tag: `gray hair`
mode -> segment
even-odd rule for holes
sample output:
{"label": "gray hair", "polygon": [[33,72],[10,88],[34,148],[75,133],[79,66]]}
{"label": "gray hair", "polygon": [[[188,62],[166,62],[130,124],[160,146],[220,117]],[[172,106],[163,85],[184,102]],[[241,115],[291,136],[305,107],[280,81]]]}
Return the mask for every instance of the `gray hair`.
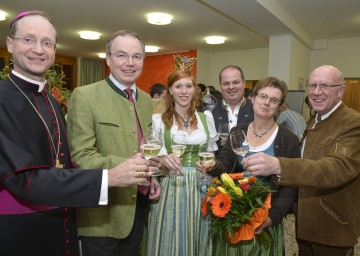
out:
{"label": "gray hair", "polygon": [[111,47],[114,39],[118,37],[119,36],[126,36],[128,35],[133,37],[137,39],[138,39],[141,44],[143,49],[143,53],[145,53],[145,45],[143,40],[140,35],[135,32],[134,32],[130,30],[122,30],[115,32],[107,42],[106,47],[106,55],[110,56],[111,54]]}

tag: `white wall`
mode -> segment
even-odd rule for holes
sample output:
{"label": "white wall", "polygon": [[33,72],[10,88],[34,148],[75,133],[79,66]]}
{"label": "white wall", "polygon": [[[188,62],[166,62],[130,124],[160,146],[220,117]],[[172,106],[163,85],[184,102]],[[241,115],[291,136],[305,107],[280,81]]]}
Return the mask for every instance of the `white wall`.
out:
{"label": "white wall", "polygon": [[219,73],[222,68],[228,65],[237,65],[243,69],[245,78],[247,80],[257,80],[267,76],[269,51],[268,48],[260,48],[258,49],[251,49],[247,50],[235,51],[212,53],[207,53],[202,51],[198,51],[197,68],[197,83],[203,83],[207,85],[212,85],[219,90]]}
{"label": "white wall", "polygon": [[[292,66],[289,81],[289,87],[293,90],[299,89],[299,78],[304,78],[304,84],[305,84],[310,71],[316,67],[326,64],[334,65],[342,71],[345,77],[360,77],[360,37],[355,38],[348,38],[327,40],[327,43],[323,49],[310,51],[304,46],[296,40],[291,44],[295,47],[291,47],[291,64]],[[243,68],[246,80],[257,80],[268,75],[268,70],[269,48],[260,48],[258,49],[253,49],[237,51],[210,53],[198,51],[197,72],[197,81],[208,85],[212,85],[219,89],[218,75],[221,69],[225,66],[231,64],[237,65]]]}
{"label": "white wall", "polygon": [[310,50],[296,39],[293,37],[291,41],[291,45],[290,64],[291,68],[290,69],[289,79],[290,80],[286,81],[290,90],[305,90],[306,88],[305,84],[309,74],[310,56]]}
{"label": "white wall", "polygon": [[[360,37],[354,38],[347,38],[327,40],[320,40],[314,43],[317,49],[310,50],[294,38],[291,38],[290,73],[287,81],[290,90],[306,89],[305,86],[309,73],[315,68],[321,65],[327,64],[332,65],[340,69],[343,73],[345,78],[360,78]],[[261,48],[259,49],[253,49],[237,51],[213,53],[209,53],[198,51],[197,72],[197,81],[208,85],[212,85],[219,89],[218,75],[221,69],[225,66],[231,64],[237,65],[243,68],[246,80],[258,80],[268,75],[269,48]],[[308,110],[305,103],[303,113],[306,119],[308,119]]]}
{"label": "white wall", "polygon": [[283,35],[271,36],[269,39],[269,54],[268,75],[276,77],[288,84],[289,84],[290,75],[290,71],[292,67],[290,62],[291,58],[292,40],[293,36],[289,35]]}
{"label": "white wall", "polygon": [[310,70],[322,65],[327,64],[332,65],[338,68],[342,71],[344,76],[348,78],[360,78],[360,36],[355,38],[332,39],[327,41],[327,45],[324,49],[316,50],[311,51]]}

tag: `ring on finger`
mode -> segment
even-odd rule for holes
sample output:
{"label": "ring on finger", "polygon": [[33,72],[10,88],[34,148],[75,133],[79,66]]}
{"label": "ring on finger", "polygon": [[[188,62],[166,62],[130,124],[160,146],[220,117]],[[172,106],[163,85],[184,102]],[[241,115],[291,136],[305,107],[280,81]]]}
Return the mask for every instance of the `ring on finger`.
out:
{"label": "ring on finger", "polygon": [[143,172],[139,172],[138,175],[139,178],[141,178],[145,177],[145,173]]}

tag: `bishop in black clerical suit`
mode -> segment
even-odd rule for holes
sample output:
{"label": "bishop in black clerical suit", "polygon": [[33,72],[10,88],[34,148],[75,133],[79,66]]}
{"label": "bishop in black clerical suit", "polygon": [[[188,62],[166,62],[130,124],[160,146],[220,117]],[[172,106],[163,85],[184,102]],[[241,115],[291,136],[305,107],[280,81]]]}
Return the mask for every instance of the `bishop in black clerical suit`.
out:
{"label": "bishop in black clerical suit", "polygon": [[9,78],[5,80],[0,80],[0,228],[0,255],[50,255],[48,247],[52,249],[51,256],[58,255],[78,255],[78,248],[74,218],[74,209],[65,207],[98,207],[100,194],[102,170],[84,171],[75,169],[71,161],[66,134],[66,124],[59,105],[51,95],[43,91],[38,93],[39,86],[29,82],[11,73]]}

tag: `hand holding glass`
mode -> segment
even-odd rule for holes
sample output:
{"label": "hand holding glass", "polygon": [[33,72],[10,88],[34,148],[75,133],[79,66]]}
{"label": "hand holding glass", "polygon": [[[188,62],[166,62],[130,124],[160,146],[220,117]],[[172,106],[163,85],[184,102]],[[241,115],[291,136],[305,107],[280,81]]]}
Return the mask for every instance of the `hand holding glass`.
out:
{"label": "hand holding glass", "polygon": [[[238,130],[230,133],[230,138],[231,146],[235,154],[236,154],[243,157],[248,153],[250,145],[249,145],[245,132],[242,130]],[[251,177],[251,175],[250,171],[245,170],[243,173],[243,177],[246,178]]]}

